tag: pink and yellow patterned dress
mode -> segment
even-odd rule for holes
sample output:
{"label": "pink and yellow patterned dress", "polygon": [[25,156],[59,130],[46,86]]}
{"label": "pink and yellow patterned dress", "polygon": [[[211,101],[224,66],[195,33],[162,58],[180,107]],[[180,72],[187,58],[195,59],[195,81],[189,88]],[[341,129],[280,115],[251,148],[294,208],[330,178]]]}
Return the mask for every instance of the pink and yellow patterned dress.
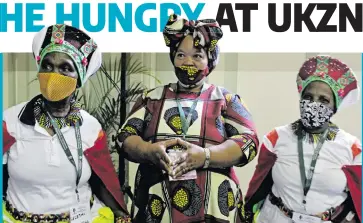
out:
{"label": "pink and yellow patterned dress", "polygon": [[[133,208],[135,222],[231,222],[240,222],[241,217],[242,195],[234,168],[211,168],[197,170],[197,180],[172,181],[157,167],[146,164],[140,164],[135,179],[134,203],[137,208]],[[253,160],[256,155],[259,142],[251,115],[242,102],[238,95],[232,94],[223,88],[208,84],[204,84],[196,108],[193,112],[190,127],[185,140],[203,147],[220,144],[229,139],[237,143],[243,152],[243,156],[238,166],[241,167]],[[156,142],[175,137],[182,137],[181,123],[176,98],[180,99],[182,107],[186,116],[190,113],[191,104],[199,96],[195,93],[176,92],[177,84],[171,84],[152,90],[138,100],[125,124],[120,131],[119,139],[122,143],[128,136],[135,135],[141,136],[145,141]]]}

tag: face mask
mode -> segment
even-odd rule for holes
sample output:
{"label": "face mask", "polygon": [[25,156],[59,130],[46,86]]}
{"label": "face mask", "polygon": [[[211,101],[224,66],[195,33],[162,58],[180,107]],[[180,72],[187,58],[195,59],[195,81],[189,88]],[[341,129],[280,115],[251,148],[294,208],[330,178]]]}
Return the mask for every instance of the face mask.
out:
{"label": "face mask", "polygon": [[334,113],[332,109],[321,103],[317,102],[312,102],[308,100],[301,100],[300,103],[300,110],[301,120],[303,125],[308,128],[318,128],[322,126],[326,123],[329,122],[330,119]]}
{"label": "face mask", "polygon": [[53,101],[53,102],[62,100],[69,96],[76,90],[77,80],[77,79],[66,76],[56,73],[40,73],[39,72],[38,77],[40,84],[40,90],[42,95],[49,101]]}
{"label": "face mask", "polygon": [[206,70],[198,70],[196,67],[192,66],[182,66],[178,67],[175,67],[175,72],[178,79],[183,85],[190,86],[195,86],[207,76],[207,72],[204,71]]}

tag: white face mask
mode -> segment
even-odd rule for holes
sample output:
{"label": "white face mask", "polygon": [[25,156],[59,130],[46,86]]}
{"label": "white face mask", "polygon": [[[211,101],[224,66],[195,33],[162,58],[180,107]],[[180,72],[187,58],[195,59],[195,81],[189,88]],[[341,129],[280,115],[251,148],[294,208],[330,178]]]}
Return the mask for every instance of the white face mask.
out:
{"label": "white face mask", "polygon": [[301,120],[303,125],[308,128],[318,128],[322,126],[326,123],[329,122],[334,113],[332,109],[325,105],[321,103],[317,102],[312,102],[308,100],[301,100],[300,103],[300,110]]}

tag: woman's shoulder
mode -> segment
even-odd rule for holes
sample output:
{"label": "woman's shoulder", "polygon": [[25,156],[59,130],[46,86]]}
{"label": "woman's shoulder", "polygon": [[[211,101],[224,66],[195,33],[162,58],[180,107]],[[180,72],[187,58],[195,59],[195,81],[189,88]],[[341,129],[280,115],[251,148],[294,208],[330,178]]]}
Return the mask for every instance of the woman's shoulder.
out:
{"label": "woman's shoulder", "polygon": [[144,99],[149,98],[147,99],[157,100],[162,98],[164,93],[164,90],[167,88],[172,88],[172,84],[167,84],[169,85],[163,85],[157,86],[154,88],[148,89],[143,92],[141,96]]}
{"label": "woman's shoulder", "polygon": [[16,105],[12,106],[8,108],[3,111],[3,120],[12,119],[16,118],[17,119],[20,114],[24,109],[26,105],[27,105],[29,101],[25,101],[27,102],[22,102]]}
{"label": "woman's shoulder", "polygon": [[212,97],[212,99],[224,99],[229,102],[230,101],[234,101],[233,98],[237,98],[241,101],[242,100],[239,94],[236,93],[229,90],[222,86],[212,85],[214,84],[209,84],[208,83],[207,88],[211,88],[213,91],[211,95]]}
{"label": "woman's shoulder", "polygon": [[293,130],[291,124],[285,124],[287,125],[278,126],[271,129],[264,135],[264,141],[269,141],[273,146],[274,147],[276,146],[277,142],[283,140],[283,141],[287,140],[291,140],[291,137],[293,137]]}
{"label": "woman's shoulder", "polygon": [[93,116],[86,111],[84,110],[80,110],[80,111],[82,118],[82,125],[80,129],[81,131],[82,136],[82,140],[88,147],[92,147],[93,146],[95,142],[103,132],[102,130],[103,130],[101,125],[99,121]]}
{"label": "woman's shoulder", "polygon": [[[343,158],[347,154],[349,154],[349,156],[352,160],[353,163],[354,161],[357,156],[359,160],[361,160],[358,155],[360,155],[362,150],[362,146],[361,141],[359,138],[352,134],[340,128],[339,129],[332,141],[330,141],[330,145],[335,148],[335,153],[339,153]],[[361,161],[358,161],[359,162],[361,163]]]}
{"label": "woman's shoulder", "polygon": [[351,145],[355,143],[361,144],[361,141],[354,135],[348,132],[343,129],[339,128],[339,132],[338,130],[336,137],[337,141],[341,141],[342,143],[347,145]]}
{"label": "woman's shoulder", "polygon": [[96,118],[86,111],[82,109],[80,111],[82,118],[82,125],[87,125],[85,126],[90,127],[94,129],[99,129],[101,128],[101,124],[100,123]]}
{"label": "woman's shoulder", "polygon": [[236,96],[236,93],[234,93],[226,88],[225,87],[212,84],[207,85],[210,87],[213,87],[214,88],[214,92],[215,91],[221,92],[224,96],[231,94],[235,94]]}
{"label": "woman's shoulder", "polygon": [[231,91],[228,89],[222,86],[212,85],[214,84],[209,84],[208,87],[210,87],[214,90],[213,91],[212,95],[217,95],[221,97],[222,97],[228,101],[235,101],[231,99],[239,99],[244,105],[244,101],[241,96],[241,95],[236,92]]}

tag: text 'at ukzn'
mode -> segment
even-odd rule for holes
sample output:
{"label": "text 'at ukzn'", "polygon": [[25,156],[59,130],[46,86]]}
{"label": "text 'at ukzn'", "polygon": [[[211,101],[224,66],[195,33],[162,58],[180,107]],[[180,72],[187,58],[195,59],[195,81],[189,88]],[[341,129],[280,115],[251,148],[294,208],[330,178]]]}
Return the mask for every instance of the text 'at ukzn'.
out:
{"label": "text 'at ukzn'", "polygon": [[[275,32],[284,32],[289,31],[298,32],[302,32],[304,26],[310,32],[346,32],[349,24],[355,32],[363,32],[363,12],[363,4],[361,3],[352,4],[342,3],[287,3],[280,4],[272,3],[267,4],[268,16],[268,24],[270,29]],[[252,11],[256,11],[259,10],[258,3],[221,3],[219,6],[216,19],[222,27],[225,26],[229,26],[231,32],[252,32],[251,24],[252,20]],[[235,17],[235,13],[242,13],[242,27],[238,27]],[[264,15],[259,15],[258,19],[264,18]],[[333,24],[333,20],[338,21]],[[254,12],[259,14],[262,12]]]}

